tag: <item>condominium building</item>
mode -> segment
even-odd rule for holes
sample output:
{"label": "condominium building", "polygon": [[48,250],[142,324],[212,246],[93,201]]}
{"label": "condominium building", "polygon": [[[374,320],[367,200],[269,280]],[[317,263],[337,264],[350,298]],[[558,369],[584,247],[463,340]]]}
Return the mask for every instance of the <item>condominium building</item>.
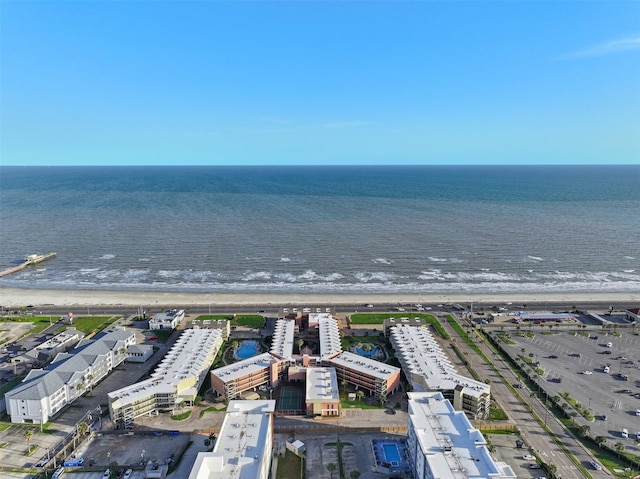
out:
{"label": "condominium building", "polygon": [[213,451],[199,453],[187,479],[268,479],[270,470],[273,447],[273,414],[275,410],[275,400],[249,400],[237,401],[230,401],[219,435]]}
{"label": "condominium building", "polygon": [[357,389],[362,389],[377,398],[391,394],[399,388],[400,384],[400,369],[390,365],[349,352],[341,352],[340,354],[324,361],[325,365],[335,368],[339,383],[345,381],[353,386]]}
{"label": "condominium building", "polygon": [[223,342],[223,332],[218,329],[206,329],[194,330],[190,329],[184,331],[152,374],[151,378],[112,392],[108,393],[109,407],[112,421],[120,428],[128,429],[133,427],[135,418],[145,415],[155,415],[163,411],[172,411],[182,403],[192,404]]}
{"label": "condominium building", "polygon": [[215,370],[211,372],[211,382],[214,390],[228,399],[237,399],[246,391],[252,391],[262,386],[275,388],[283,379],[287,378],[292,381],[303,381],[308,377],[307,368],[317,366],[334,368],[338,383],[346,381],[358,389],[364,390],[376,397],[390,394],[400,387],[400,369],[378,361],[347,352],[342,351],[339,329],[336,321],[327,313],[310,314],[310,327],[318,327],[320,347],[320,354],[315,356],[293,356],[293,347],[295,332],[295,321],[283,319],[277,321],[270,351]]}
{"label": "condominium building", "polygon": [[35,366],[43,366],[51,361],[59,354],[67,351],[75,347],[86,335],[72,327],[70,327],[65,330],[19,355],[10,361],[15,363],[19,362],[29,364]]}
{"label": "condominium building", "polygon": [[295,320],[277,320],[272,337],[270,353],[275,356],[281,359],[291,360],[293,355],[294,338],[296,329]]}
{"label": "condominium building", "polygon": [[261,386],[266,385],[273,387],[277,386],[281,378],[287,362],[276,357],[269,353],[263,353],[244,360],[216,369],[211,372],[211,381],[212,387],[218,394],[223,396],[228,399],[239,399],[244,391],[251,391]]}
{"label": "condominium building", "polygon": [[305,395],[305,401],[307,414],[313,416],[335,416],[339,415],[340,405],[339,393],[336,372],[334,368],[327,368],[320,367],[316,368],[306,368],[306,379],[305,384],[306,388]]}
{"label": "condominium building", "polygon": [[66,405],[71,403],[105,377],[116,367],[127,358],[127,348],[135,343],[135,335],[133,331],[119,329],[101,333],[90,339],[84,339],[70,352],[58,354],[47,368],[31,370],[22,383],[10,391],[5,396],[7,411],[13,423],[45,423]]}
{"label": "condominium building", "polygon": [[[340,338],[340,333],[337,322],[330,314],[320,314],[316,316],[315,314],[317,323],[314,322],[317,326],[319,334],[320,346],[320,358],[322,362],[338,355],[342,352],[342,348]],[[310,318],[310,328],[312,323]]]}
{"label": "condominium building", "polygon": [[185,314],[184,310],[180,310],[176,311],[174,310],[172,311],[163,312],[155,314],[149,321],[149,329],[155,330],[164,329],[174,329],[184,321]]}
{"label": "condominium building", "polygon": [[413,391],[441,391],[445,398],[451,401],[455,409],[464,411],[473,419],[484,419],[488,416],[490,401],[490,385],[459,374],[447,356],[442,350],[428,329],[421,327],[396,326],[390,328],[390,340],[395,350],[405,375],[412,385]]}
{"label": "condominium building", "polygon": [[414,479],[465,479],[516,478],[514,471],[506,463],[495,462],[489,452],[486,441],[481,432],[473,427],[463,412],[454,410],[450,402],[439,392],[424,392],[420,393],[410,392],[408,396],[408,452]]}

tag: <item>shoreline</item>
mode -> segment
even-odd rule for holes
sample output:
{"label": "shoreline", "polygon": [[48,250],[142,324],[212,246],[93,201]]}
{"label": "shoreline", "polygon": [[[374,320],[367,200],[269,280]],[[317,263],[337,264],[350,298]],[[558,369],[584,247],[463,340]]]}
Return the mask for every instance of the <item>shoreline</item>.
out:
{"label": "shoreline", "polygon": [[27,305],[40,306],[149,306],[160,307],[220,305],[307,305],[311,306],[327,305],[381,303],[385,304],[400,303],[414,304],[467,303],[498,304],[510,302],[517,304],[572,303],[578,304],[607,302],[640,304],[640,292],[628,292],[506,293],[457,294],[381,293],[362,294],[358,293],[246,293],[167,292],[145,291],[17,288],[0,286],[0,304],[6,308],[19,308]]}

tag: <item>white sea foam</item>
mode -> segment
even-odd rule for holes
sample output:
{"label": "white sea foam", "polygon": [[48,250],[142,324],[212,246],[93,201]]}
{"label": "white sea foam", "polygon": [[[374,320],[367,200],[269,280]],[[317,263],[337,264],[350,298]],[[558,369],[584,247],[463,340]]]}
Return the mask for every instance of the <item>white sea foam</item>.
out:
{"label": "white sea foam", "polygon": [[391,264],[393,263],[389,260],[385,258],[376,258],[372,260],[374,263],[381,264]]}
{"label": "white sea foam", "polygon": [[541,257],[529,255],[527,255],[527,258],[532,260],[540,262],[545,260]]}
{"label": "white sea foam", "polygon": [[428,259],[433,262],[447,262],[447,259],[445,258],[441,258],[433,257],[429,256]]}
{"label": "white sea foam", "polygon": [[287,263],[291,261],[291,259],[287,257],[281,257],[280,260],[280,262]]}
{"label": "white sea foam", "polygon": [[104,254],[98,259],[105,260],[109,260],[114,258],[117,256],[114,254]]}
{"label": "white sea foam", "polygon": [[636,258],[632,256],[623,256],[627,259],[635,260]]}
{"label": "white sea foam", "polygon": [[265,271],[262,271],[258,272],[247,272],[243,278],[243,281],[266,280],[271,279],[272,275],[272,273]]}
{"label": "white sea foam", "polygon": [[163,278],[179,278],[183,276],[183,272],[179,270],[158,270],[157,275]]}
{"label": "white sea foam", "polygon": [[388,282],[392,281],[396,278],[396,274],[381,272],[360,272],[354,274],[354,277],[361,282],[365,283],[375,281],[379,281]]}
{"label": "white sea foam", "polygon": [[630,269],[628,270],[622,270],[626,273],[632,273],[636,271],[634,269]]}

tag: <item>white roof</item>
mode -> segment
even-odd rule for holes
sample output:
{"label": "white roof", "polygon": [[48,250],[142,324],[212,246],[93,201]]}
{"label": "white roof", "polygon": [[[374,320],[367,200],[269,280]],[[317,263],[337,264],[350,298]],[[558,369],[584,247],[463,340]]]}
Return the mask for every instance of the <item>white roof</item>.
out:
{"label": "white roof", "polygon": [[516,477],[509,475],[504,475],[504,469],[498,467],[489,453],[486,441],[481,433],[472,426],[465,414],[461,411],[455,411],[449,401],[445,399],[441,392],[427,392],[421,393],[409,392],[409,434],[415,433],[419,447],[432,472],[437,471],[439,479],[485,479],[495,477]]}
{"label": "white roof", "polygon": [[211,373],[225,382],[233,380],[251,373],[259,371],[269,367],[273,360],[277,360],[269,353],[262,353],[262,354],[254,356],[214,370]]}
{"label": "white roof", "polygon": [[262,468],[263,462],[271,460],[271,444],[266,445],[266,441],[271,441],[272,415],[275,409],[275,400],[234,400],[229,403],[228,409],[213,452],[207,453],[199,453],[188,479],[215,479],[219,478],[232,479],[253,479],[258,478],[261,470],[269,468]]}
{"label": "white roof", "polygon": [[108,397],[112,400],[120,399],[120,406],[139,400],[153,394],[164,393],[182,393],[177,390],[180,381],[192,377],[200,377],[204,371],[208,370],[222,343],[222,331],[217,329],[189,329],[184,331],[152,374],[150,379],[108,393]]}
{"label": "white roof", "polygon": [[[395,326],[390,329],[392,343],[406,374],[410,378],[410,372],[423,378],[429,389],[434,390],[449,390],[459,386],[464,386],[464,394],[478,397],[488,392],[491,387],[487,384],[462,375],[457,372],[447,356],[442,350],[427,328],[419,327]],[[422,387],[414,383],[414,387]]]}
{"label": "white roof", "polygon": [[270,352],[275,355],[282,358],[289,359],[292,357],[293,351],[295,327],[295,321],[291,320],[280,319],[276,323],[272,339],[271,348]]}
{"label": "white roof", "polygon": [[306,383],[306,400],[310,401],[319,400],[331,400],[335,401],[339,399],[338,386],[336,372],[334,368],[315,367],[313,368],[307,368]]}
{"label": "white roof", "polygon": [[322,313],[317,315],[318,317],[318,322],[320,345],[320,355],[322,360],[328,359],[330,357],[343,351],[340,340],[340,335],[337,321],[333,319],[331,315]]}
{"label": "white roof", "polygon": [[338,356],[334,357],[327,361],[330,364],[338,365],[362,372],[375,377],[386,380],[398,372],[399,368],[368,358],[349,352],[343,352]]}

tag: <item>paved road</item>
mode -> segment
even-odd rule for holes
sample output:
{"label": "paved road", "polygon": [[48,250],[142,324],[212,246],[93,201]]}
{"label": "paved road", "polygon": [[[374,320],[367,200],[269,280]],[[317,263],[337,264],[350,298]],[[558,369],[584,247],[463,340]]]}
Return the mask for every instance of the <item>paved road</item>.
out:
{"label": "paved road", "polygon": [[[140,306],[142,307],[115,305],[74,305],[70,306],[48,305],[33,305],[27,310],[34,315],[45,316],[51,315],[54,320],[67,314],[71,310],[76,316],[89,315],[113,315],[136,316],[143,307],[149,316],[167,307],[183,308],[190,314],[260,313],[270,317],[276,317],[282,314],[282,308],[288,308],[290,313],[294,307],[301,311],[306,307],[313,311],[320,307],[323,312],[328,307],[333,314],[350,314],[354,312],[398,312],[397,307],[402,307],[408,314],[416,312],[414,304],[404,303],[375,303],[372,298],[371,308],[361,303],[340,303],[340,296],[337,295],[334,302],[322,304],[298,304],[292,303],[272,304],[207,304],[182,306],[178,304]],[[622,310],[637,307],[636,303],[616,303],[601,301],[579,303],[580,308],[595,311],[603,312],[608,311],[611,305],[616,310]],[[576,302],[558,302],[536,301],[528,303],[527,310],[560,311],[570,310]],[[440,307],[436,304],[423,302],[423,306],[431,307],[432,309],[424,312],[433,314],[454,311],[445,305]],[[489,311],[494,305],[503,303],[473,301],[473,308],[476,312],[482,309]],[[7,317],[14,315],[14,309],[8,309],[3,307],[0,315]],[[508,305],[509,309],[516,311],[522,308],[519,304]],[[461,306],[470,307],[471,302],[463,302]]]}
{"label": "paved road", "polygon": [[[491,366],[490,366],[463,341],[448,323],[443,323],[451,337],[456,339],[456,345],[463,351],[467,353],[466,357],[472,367],[481,378],[490,379],[492,395],[509,416],[516,424],[526,445],[532,448],[542,457],[545,462],[556,465],[558,475],[563,479],[576,479],[586,477],[575,465],[559,445],[555,442],[521,402],[514,395]],[[586,464],[593,458],[577,439],[550,413],[546,409],[537,397],[532,397],[529,390],[522,389],[521,397],[546,424],[568,449],[581,463]],[[520,382],[514,372],[497,356],[496,366],[507,382],[512,384]],[[605,471],[590,471],[593,477],[598,478],[610,477]],[[493,357],[488,345],[480,343],[482,349],[486,356]],[[459,368],[464,369],[460,363]]]}

